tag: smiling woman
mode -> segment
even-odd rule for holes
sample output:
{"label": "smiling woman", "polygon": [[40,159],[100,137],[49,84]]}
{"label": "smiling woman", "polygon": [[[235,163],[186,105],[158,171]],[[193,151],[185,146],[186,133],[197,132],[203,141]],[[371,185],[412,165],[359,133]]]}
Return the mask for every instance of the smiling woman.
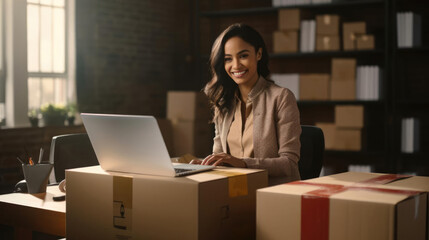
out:
{"label": "smiling woman", "polygon": [[213,153],[201,161],[193,160],[193,164],[216,165],[265,169],[268,171],[270,185],[292,181],[300,179],[298,168],[298,163],[300,155],[300,137],[301,131],[298,107],[293,93],[288,89],[277,86],[269,79],[268,56],[264,41],[258,32],[251,27],[244,24],[233,24],[220,34],[213,45],[210,59],[212,78],[205,88],[205,92],[209,99],[214,112],[215,133]]}

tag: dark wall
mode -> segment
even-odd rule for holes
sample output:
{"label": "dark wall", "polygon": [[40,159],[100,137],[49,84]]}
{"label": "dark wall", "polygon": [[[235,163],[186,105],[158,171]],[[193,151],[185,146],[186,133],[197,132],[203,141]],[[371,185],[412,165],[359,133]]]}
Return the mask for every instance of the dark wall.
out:
{"label": "dark wall", "polygon": [[183,0],[162,1],[146,0],[76,0],[76,6],[77,90],[78,103],[81,112],[124,113],[131,114],[148,114],[160,117],[165,116],[166,90],[199,89],[193,84],[191,55],[191,1]]}

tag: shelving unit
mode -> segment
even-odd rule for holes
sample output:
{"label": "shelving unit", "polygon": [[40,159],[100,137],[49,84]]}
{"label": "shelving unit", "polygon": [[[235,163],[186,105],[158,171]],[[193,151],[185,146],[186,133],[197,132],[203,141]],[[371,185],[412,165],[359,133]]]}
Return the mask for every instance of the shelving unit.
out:
{"label": "shelving unit", "polygon": [[[422,47],[398,49],[396,41],[396,12],[413,10],[418,7],[418,13],[422,15],[422,32],[428,23],[428,7],[416,0],[359,0],[336,2],[326,4],[302,5],[279,7],[271,7],[271,0],[258,1],[242,0],[235,4],[228,2],[224,8],[225,1],[195,0],[195,29],[194,40],[196,48],[196,59],[197,79],[201,79],[201,85],[205,84],[209,76],[207,63],[211,45],[219,33],[229,25],[236,22],[243,22],[252,26],[261,33],[267,45],[267,49],[270,54],[270,69],[272,73],[330,73],[331,58],[356,58],[358,65],[379,65],[383,70],[381,99],[377,101],[297,101],[301,112],[301,124],[313,124],[317,121],[332,121],[334,117],[333,111],[336,105],[363,105],[365,109],[365,121],[368,125],[363,130],[364,140],[362,151],[325,151],[325,166],[332,168],[332,173],[346,171],[349,164],[372,164],[376,172],[392,172],[397,173],[410,172],[416,164],[419,168],[413,170],[420,175],[429,175],[429,152],[424,147],[429,145],[428,139],[429,105],[429,99],[426,93],[429,89],[429,70],[418,77],[413,84],[407,84],[403,76],[421,65],[425,65],[424,58],[428,59],[429,49],[429,41],[428,32],[423,32]],[[375,50],[351,51],[331,51],[304,53],[272,53],[272,33],[277,27],[277,15],[278,9],[298,8],[304,13],[305,19],[313,19],[316,14],[340,14],[340,29],[343,22],[358,21],[366,21],[368,32],[376,36]],[[416,115],[422,117],[421,121],[422,129],[420,146],[423,151],[415,154],[401,154],[400,150],[401,118]],[[416,57],[421,60],[419,65],[410,63],[409,58]],[[408,90],[409,94],[404,96],[404,90]],[[405,161],[413,159],[410,165]],[[413,89],[415,84],[420,89]],[[407,95],[414,96],[408,99]]]}

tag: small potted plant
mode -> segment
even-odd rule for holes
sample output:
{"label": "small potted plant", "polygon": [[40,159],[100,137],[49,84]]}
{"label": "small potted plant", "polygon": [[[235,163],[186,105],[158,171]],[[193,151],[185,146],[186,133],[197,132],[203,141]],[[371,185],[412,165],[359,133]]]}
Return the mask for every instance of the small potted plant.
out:
{"label": "small potted plant", "polygon": [[77,111],[77,107],[76,103],[69,103],[67,106],[67,121],[69,126],[70,126],[74,125],[74,123],[76,116]]}
{"label": "small potted plant", "polygon": [[40,109],[44,122],[45,126],[64,126],[65,121],[67,117],[67,109],[64,105],[54,104],[50,104],[43,105]]}
{"label": "small potted plant", "polygon": [[30,109],[28,112],[28,116],[30,123],[32,127],[38,127],[39,118],[39,114],[40,114],[38,109]]}

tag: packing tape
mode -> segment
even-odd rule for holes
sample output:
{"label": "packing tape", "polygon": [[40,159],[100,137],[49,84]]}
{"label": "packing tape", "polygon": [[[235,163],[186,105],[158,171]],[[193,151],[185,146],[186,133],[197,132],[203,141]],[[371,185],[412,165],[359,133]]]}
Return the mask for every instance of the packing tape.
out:
{"label": "packing tape", "polygon": [[125,230],[130,231],[132,224],[133,192],[133,178],[129,177],[119,176],[113,176],[113,225],[115,229],[120,230]]}
{"label": "packing tape", "polygon": [[[353,189],[371,191],[394,194],[401,194],[411,196],[422,193],[422,191],[387,189],[360,185],[352,186],[354,185],[348,186],[332,184],[313,183],[309,182],[296,181],[286,184],[295,185],[300,185],[317,186],[321,188],[319,189],[305,193],[301,197],[301,240],[312,240],[310,239],[329,240],[329,198],[333,195],[348,190]],[[384,179],[393,178],[394,176],[386,177]],[[366,182],[371,181],[370,180],[364,181]],[[373,179],[380,178],[378,177]]]}
{"label": "packing tape", "polygon": [[215,171],[206,172],[212,174],[216,174],[228,177],[228,181],[229,197],[234,198],[232,197],[244,196],[248,195],[248,186],[247,175],[243,173],[225,171],[217,170],[213,170]]}

